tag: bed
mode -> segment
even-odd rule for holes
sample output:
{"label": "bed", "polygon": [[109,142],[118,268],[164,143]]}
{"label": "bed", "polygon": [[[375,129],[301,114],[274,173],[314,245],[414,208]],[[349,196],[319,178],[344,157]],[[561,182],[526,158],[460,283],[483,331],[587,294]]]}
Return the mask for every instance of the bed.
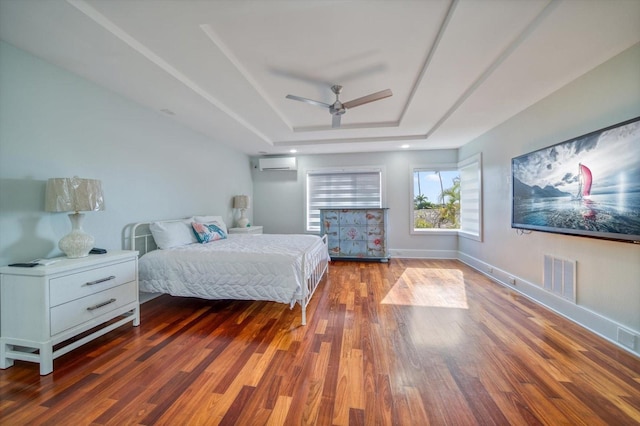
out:
{"label": "bed", "polygon": [[[328,266],[329,259],[326,236],[282,234],[229,234],[220,216],[196,216],[189,218],[157,222],[145,222],[134,224],[131,233],[132,249],[140,252],[139,267],[139,279],[140,291],[210,299],[254,300],[286,303],[292,308],[298,303],[301,307],[301,323],[306,326],[306,309]],[[201,235],[208,230],[213,231],[206,235]]]}

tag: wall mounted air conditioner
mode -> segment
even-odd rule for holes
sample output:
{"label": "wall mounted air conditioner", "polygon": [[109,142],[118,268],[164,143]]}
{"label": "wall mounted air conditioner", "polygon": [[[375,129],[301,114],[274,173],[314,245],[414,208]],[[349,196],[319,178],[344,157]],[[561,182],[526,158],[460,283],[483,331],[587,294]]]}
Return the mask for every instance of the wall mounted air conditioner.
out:
{"label": "wall mounted air conditioner", "polygon": [[265,157],[258,160],[259,171],[264,171],[275,170],[280,171],[293,171],[297,170],[297,162],[295,157]]}

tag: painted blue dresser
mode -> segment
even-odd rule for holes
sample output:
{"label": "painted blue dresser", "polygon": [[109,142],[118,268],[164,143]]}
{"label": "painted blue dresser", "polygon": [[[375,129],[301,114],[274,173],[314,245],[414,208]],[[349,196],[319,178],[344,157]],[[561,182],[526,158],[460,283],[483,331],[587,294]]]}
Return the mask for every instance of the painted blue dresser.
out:
{"label": "painted blue dresser", "polygon": [[387,262],[389,258],[387,239],[388,208],[352,208],[348,209],[320,209],[321,235],[327,234],[328,238],[329,253],[332,259],[372,259]]}

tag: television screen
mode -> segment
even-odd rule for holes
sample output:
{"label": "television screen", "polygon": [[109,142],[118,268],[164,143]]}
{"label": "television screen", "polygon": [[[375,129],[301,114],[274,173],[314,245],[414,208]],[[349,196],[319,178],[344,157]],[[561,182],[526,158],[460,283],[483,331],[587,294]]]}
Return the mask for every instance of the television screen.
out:
{"label": "television screen", "polygon": [[542,149],[512,159],[512,228],[559,233],[640,243],[640,117],[633,119]]}

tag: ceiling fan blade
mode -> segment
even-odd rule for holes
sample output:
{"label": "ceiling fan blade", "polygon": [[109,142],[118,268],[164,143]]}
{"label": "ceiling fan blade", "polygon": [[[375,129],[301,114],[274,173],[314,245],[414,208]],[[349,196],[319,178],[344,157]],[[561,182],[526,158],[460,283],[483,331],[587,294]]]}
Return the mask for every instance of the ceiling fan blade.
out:
{"label": "ceiling fan blade", "polygon": [[321,102],[289,94],[285,98],[290,99],[304,102],[309,104],[326,108],[329,108],[331,105]]}
{"label": "ceiling fan blade", "polygon": [[348,109],[385,98],[392,96],[392,92],[389,88],[381,91],[371,94],[343,103],[344,108]]}
{"label": "ceiling fan blade", "polygon": [[337,114],[332,116],[332,128],[339,128],[341,124],[341,115],[337,115]]}

